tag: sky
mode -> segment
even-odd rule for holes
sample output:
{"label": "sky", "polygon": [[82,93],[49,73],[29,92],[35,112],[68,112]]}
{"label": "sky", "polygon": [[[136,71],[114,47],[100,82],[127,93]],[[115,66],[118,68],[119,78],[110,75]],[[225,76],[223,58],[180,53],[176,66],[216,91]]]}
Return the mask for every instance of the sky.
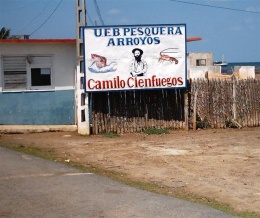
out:
{"label": "sky", "polygon": [[[228,62],[260,62],[260,0],[85,0],[87,13],[87,26],[140,25],[173,24],[186,24],[187,37],[199,36],[203,40],[187,43],[187,52],[212,52],[215,61],[220,61],[224,56],[224,60]],[[0,28],[4,27],[11,30],[11,35],[30,35],[30,39],[65,39],[76,38],[76,0],[0,0]]]}

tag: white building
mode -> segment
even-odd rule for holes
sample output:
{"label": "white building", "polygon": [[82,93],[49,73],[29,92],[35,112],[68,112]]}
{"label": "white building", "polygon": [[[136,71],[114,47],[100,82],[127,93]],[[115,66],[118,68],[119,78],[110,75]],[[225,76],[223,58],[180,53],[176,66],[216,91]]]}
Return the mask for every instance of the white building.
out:
{"label": "white building", "polygon": [[75,118],[75,78],[76,56],[76,39],[4,39],[0,41],[0,125],[72,125],[76,123]]}

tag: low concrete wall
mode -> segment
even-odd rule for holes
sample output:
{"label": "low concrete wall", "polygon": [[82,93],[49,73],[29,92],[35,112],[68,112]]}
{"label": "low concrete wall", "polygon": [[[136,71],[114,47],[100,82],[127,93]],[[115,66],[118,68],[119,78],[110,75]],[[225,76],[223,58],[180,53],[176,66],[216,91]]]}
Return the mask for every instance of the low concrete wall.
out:
{"label": "low concrete wall", "polygon": [[255,78],[255,66],[235,66],[234,68],[235,76],[239,78],[237,79],[242,79]]}
{"label": "low concrete wall", "polygon": [[190,66],[189,69],[188,74],[188,78],[191,79],[206,79],[204,78],[213,79],[226,79],[231,78],[232,75],[233,75],[238,79],[244,79],[255,78],[255,67],[253,66],[236,66],[235,65],[233,74],[230,74],[229,75],[221,73],[221,66]]}
{"label": "low concrete wall", "polygon": [[75,125],[0,125],[0,133],[4,133],[11,134],[9,133],[15,134],[20,133],[18,134],[31,133],[52,132],[68,132],[77,131],[77,126]]}
{"label": "low concrete wall", "polygon": [[75,91],[73,90],[60,90],[58,91],[18,92],[4,92],[0,93],[0,125],[75,125],[75,105],[74,101]]}
{"label": "low concrete wall", "polygon": [[188,78],[193,79],[203,79],[213,77],[211,76],[215,77],[219,75],[221,75],[221,67],[219,66],[191,66],[189,69]]}

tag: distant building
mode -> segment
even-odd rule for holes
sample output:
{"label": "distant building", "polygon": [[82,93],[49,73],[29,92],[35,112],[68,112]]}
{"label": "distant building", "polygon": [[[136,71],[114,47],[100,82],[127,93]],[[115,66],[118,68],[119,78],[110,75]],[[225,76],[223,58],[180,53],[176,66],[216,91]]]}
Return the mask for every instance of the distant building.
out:
{"label": "distant building", "polygon": [[188,53],[187,58],[187,62],[188,62],[187,66],[188,72],[188,78],[191,79],[203,79],[211,77],[213,75],[220,75],[221,73],[221,66],[213,66],[213,53],[209,52],[200,53],[198,52],[196,53]]}
{"label": "distant building", "polygon": [[233,71],[230,73],[225,72],[225,69],[228,65],[228,63],[223,60],[219,62],[214,62],[213,59],[213,54],[209,52],[205,53],[188,53],[187,61],[188,61],[187,67],[188,71],[188,78],[191,79],[231,79],[231,76],[235,76],[238,79],[242,79],[255,78],[255,66],[234,66]]}
{"label": "distant building", "polygon": [[14,39],[29,39],[30,35],[13,35],[9,38]]}
{"label": "distant building", "polygon": [[76,53],[76,39],[5,39],[0,41],[0,125],[71,125],[75,124],[75,81]]}
{"label": "distant building", "polygon": [[189,61],[190,66],[213,66],[213,54],[209,52],[207,53],[188,53],[188,63]]}

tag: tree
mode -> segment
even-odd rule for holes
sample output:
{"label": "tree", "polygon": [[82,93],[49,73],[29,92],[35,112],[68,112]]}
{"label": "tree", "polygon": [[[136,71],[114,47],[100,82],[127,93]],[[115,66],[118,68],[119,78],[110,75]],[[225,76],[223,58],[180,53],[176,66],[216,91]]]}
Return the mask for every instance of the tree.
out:
{"label": "tree", "polygon": [[4,27],[0,30],[0,39],[6,39],[10,38],[10,30]]}

